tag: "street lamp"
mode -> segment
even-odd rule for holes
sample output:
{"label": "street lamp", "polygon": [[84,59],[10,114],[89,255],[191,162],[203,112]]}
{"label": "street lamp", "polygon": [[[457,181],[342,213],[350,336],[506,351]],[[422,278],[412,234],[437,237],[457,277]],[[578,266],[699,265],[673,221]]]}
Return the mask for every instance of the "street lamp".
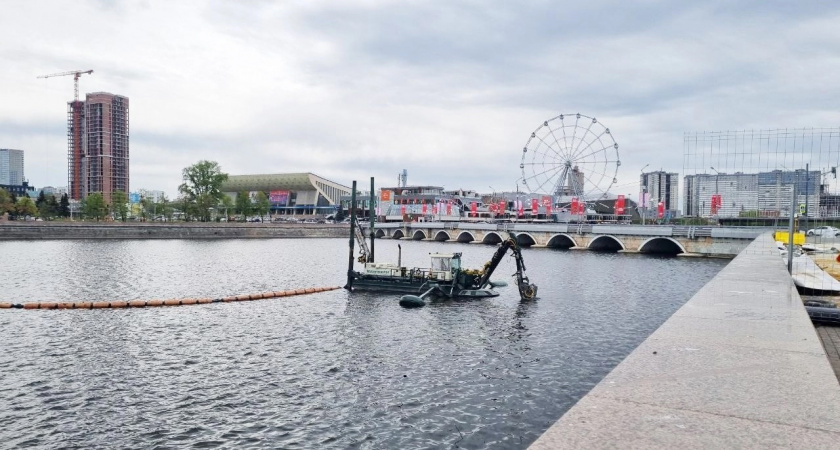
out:
{"label": "street lamp", "polygon": [[[715,171],[716,175],[715,182],[715,196],[719,195],[719,189],[718,184],[719,176],[720,174],[718,170],[713,167],[709,166],[711,170]],[[720,212],[716,210],[716,215],[718,216],[718,220],[719,220]],[[716,202],[713,198],[712,203]],[[720,206],[722,207],[722,203]]]}
{"label": "street lamp", "polygon": [[[647,190],[646,182],[643,181],[640,183],[642,188],[641,195],[642,212],[641,217],[641,224],[645,226],[645,218],[647,206],[646,198]],[[646,164],[640,171],[640,177],[644,175],[644,169],[650,165]]]}

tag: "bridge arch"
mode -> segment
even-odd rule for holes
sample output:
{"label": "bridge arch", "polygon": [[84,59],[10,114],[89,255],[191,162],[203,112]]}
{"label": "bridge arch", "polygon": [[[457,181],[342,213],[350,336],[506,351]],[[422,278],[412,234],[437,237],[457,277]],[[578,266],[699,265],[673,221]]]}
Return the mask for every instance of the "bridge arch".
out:
{"label": "bridge arch", "polygon": [[483,244],[493,245],[501,243],[504,240],[498,233],[494,232],[488,232],[482,241]]}
{"label": "bridge arch", "polygon": [[659,254],[667,254],[676,255],[682,253],[687,253],[684,247],[677,241],[669,237],[654,237],[645,241],[640,245],[638,250],[640,253]]}
{"label": "bridge arch", "polygon": [[412,238],[412,240],[423,240],[427,238],[426,233],[422,230],[417,230],[413,233]]}
{"label": "bridge arch", "polygon": [[446,241],[451,240],[451,237],[448,232],[444,231],[445,230],[440,230],[435,234],[434,239],[436,241]]}
{"label": "bridge arch", "polygon": [[472,242],[476,240],[475,236],[471,233],[466,231],[463,231],[458,235],[457,242],[462,243],[467,243]]}
{"label": "bridge arch", "polygon": [[622,241],[615,237],[610,235],[601,235],[591,240],[587,248],[591,250],[597,251],[614,252],[627,249],[626,248]]}
{"label": "bridge arch", "polygon": [[396,230],[395,230],[392,236],[392,239],[400,239],[404,237],[406,237],[405,236],[402,230],[398,229]]}
{"label": "bridge arch", "polygon": [[577,242],[573,238],[567,234],[561,233],[553,236],[549,239],[546,246],[550,248],[569,248],[578,246]]}
{"label": "bridge arch", "polygon": [[375,233],[376,238],[381,238],[385,236],[385,232],[381,229],[377,229]]}
{"label": "bridge arch", "polygon": [[528,233],[517,233],[516,236],[517,243],[522,247],[529,247],[536,244],[536,241],[533,236]]}

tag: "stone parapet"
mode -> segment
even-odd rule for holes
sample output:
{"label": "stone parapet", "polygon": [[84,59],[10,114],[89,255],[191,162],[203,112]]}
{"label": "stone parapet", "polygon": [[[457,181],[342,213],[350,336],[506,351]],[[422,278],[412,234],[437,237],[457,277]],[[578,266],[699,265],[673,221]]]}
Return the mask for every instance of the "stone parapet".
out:
{"label": "stone parapet", "polygon": [[767,232],[756,239],[535,442],[530,449],[629,448],[836,448],[840,439],[840,387],[820,342],[771,236]]}
{"label": "stone parapet", "polygon": [[88,239],[229,239],[254,238],[349,238],[349,225],[300,224],[295,225],[283,224],[233,224],[173,223],[100,223],[78,222],[1,222],[0,227],[0,240]]}

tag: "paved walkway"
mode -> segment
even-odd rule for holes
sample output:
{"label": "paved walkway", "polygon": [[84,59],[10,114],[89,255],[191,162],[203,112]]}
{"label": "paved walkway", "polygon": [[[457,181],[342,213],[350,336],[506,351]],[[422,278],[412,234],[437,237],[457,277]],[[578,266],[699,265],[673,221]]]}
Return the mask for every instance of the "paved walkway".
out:
{"label": "paved walkway", "polygon": [[[840,441],[840,385],[813,326],[772,239],[768,234],[759,237],[671,317],[532,445],[533,449],[582,448],[837,448]],[[835,330],[821,330],[837,358],[840,339]]]}

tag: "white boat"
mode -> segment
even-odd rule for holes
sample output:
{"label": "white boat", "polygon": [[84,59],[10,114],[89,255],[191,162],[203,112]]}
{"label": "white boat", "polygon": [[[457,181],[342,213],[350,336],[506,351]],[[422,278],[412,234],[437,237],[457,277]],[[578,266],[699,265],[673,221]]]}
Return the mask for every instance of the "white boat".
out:
{"label": "white boat", "polygon": [[794,256],[792,263],[791,275],[796,286],[807,290],[831,292],[840,292],[840,282],[824,271],[807,255]]}

